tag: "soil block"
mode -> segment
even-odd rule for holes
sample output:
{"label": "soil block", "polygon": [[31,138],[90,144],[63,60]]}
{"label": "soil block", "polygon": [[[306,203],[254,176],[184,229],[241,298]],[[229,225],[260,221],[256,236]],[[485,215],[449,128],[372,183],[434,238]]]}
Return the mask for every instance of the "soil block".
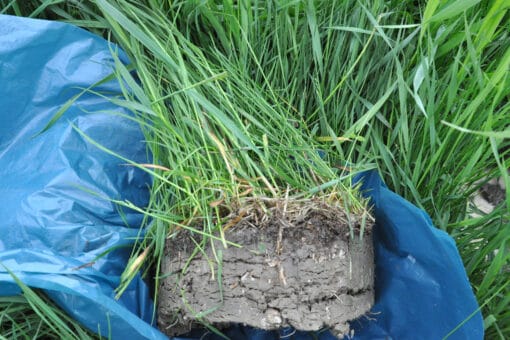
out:
{"label": "soil block", "polygon": [[[220,330],[233,322],[268,330],[291,326],[299,330],[315,331],[328,327],[337,335],[346,334],[349,330],[348,322],[368,312],[374,302],[374,266],[371,230],[372,220],[367,217],[361,239],[361,216],[347,215],[341,208],[318,201],[253,200],[229,216],[223,225],[226,239],[243,247],[229,246],[225,248],[221,241],[208,239],[204,243],[199,235],[183,231],[167,241],[162,270],[164,277],[160,286],[158,305],[158,327],[169,336],[180,335],[206,323]],[[201,250],[197,250],[197,244],[201,244]]]}

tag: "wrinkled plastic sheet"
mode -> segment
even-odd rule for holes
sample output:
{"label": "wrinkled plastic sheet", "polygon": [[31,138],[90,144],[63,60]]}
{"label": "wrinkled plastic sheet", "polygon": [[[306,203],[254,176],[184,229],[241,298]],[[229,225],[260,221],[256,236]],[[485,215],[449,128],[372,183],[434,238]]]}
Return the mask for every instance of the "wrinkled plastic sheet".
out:
{"label": "wrinkled plastic sheet", "polygon": [[[137,124],[128,118],[130,113],[114,105],[106,98],[88,93],[83,94],[47,132],[38,135],[54,115],[69,99],[110,74],[113,68],[112,45],[95,35],[67,24],[0,15],[0,169],[0,295],[7,296],[22,293],[8,269],[29,287],[41,289],[71,316],[92,331],[111,335],[115,339],[162,339],[166,337],[154,327],[154,311],[148,286],[138,275],[118,301],[114,297],[133,245],[143,234],[141,213],[120,208],[108,199],[128,200],[142,208],[148,203],[151,178],[144,172],[103,151],[84,137],[82,133],[122,156],[140,163],[150,162],[143,136]],[[368,315],[352,322],[355,339],[440,339],[461,324],[451,339],[483,339],[482,318],[453,239],[433,226],[427,214],[388,189],[375,171],[357,176],[364,194],[370,197],[377,223],[374,229],[376,304]],[[233,326],[225,333],[235,339],[312,339],[310,334],[289,329],[271,332],[240,326]],[[94,89],[113,98],[121,93],[119,83],[111,81]],[[335,339],[326,331],[314,334],[318,339]],[[121,61],[128,63],[126,56],[119,50]],[[190,334],[188,339],[199,338],[201,334]],[[216,335],[206,335],[210,340]]]}

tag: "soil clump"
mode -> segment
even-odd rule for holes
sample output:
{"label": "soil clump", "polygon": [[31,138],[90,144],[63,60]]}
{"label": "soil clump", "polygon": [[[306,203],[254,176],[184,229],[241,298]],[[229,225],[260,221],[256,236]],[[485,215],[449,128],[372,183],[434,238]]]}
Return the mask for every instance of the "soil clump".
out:
{"label": "soil clump", "polygon": [[317,331],[328,326],[337,335],[346,334],[349,330],[348,321],[355,319],[369,311],[374,302],[374,265],[371,229],[374,220],[354,215],[348,215],[340,208],[318,200],[291,201],[271,199],[253,199],[229,215],[223,226],[226,239],[243,247],[229,246],[225,248],[220,240],[202,242],[198,235],[182,231],[167,241],[162,271],[166,275],[160,286],[158,305],[158,327],[169,336],[182,335],[205,322],[220,330],[233,322],[268,330],[291,326],[299,330]]}

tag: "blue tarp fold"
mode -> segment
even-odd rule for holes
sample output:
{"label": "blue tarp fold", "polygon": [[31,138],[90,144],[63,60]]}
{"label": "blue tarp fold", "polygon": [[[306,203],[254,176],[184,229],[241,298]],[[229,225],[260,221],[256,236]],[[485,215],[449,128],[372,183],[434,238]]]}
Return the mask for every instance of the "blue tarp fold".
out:
{"label": "blue tarp fold", "polygon": [[[38,135],[59,109],[71,98],[113,72],[113,61],[108,42],[90,33],[67,24],[0,15],[0,296],[15,295],[21,292],[6,268],[31,287],[41,289],[70,315],[92,331],[111,334],[113,339],[165,339],[153,325],[153,306],[146,283],[138,276],[118,301],[114,296],[133,244],[141,236],[142,214],[120,208],[107,198],[128,200],[141,207],[148,203],[151,178],[145,173],[102,151],[83,137],[77,129],[118,154],[140,163],[151,162],[138,124],[125,117],[131,114],[104,98],[89,93],[83,94],[47,132]],[[376,272],[376,304],[368,316],[352,322],[355,339],[440,339],[476,311],[478,307],[454,242],[447,234],[435,228],[426,214],[388,189],[375,171],[358,176],[363,192],[371,198],[377,223],[374,229]],[[267,332],[235,325],[226,333],[237,339],[276,339],[293,331]],[[482,314],[477,313],[452,335],[452,339],[483,339]],[[113,80],[94,89],[112,98],[121,94],[120,85]],[[311,334],[298,332],[286,339],[311,339]],[[334,339],[327,331],[315,335],[321,339]],[[120,59],[127,63],[127,59],[120,50]]]}

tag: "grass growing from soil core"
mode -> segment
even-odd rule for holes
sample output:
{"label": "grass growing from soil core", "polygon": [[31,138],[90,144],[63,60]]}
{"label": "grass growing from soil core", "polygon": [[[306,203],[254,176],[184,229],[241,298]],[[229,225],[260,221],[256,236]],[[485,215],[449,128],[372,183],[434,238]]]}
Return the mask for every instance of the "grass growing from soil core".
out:
{"label": "grass growing from soil core", "polygon": [[[510,24],[509,5],[504,1],[278,1],[134,1],[57,2],[0,0],[2,13],[62,20],[76,24],[116,41],[128,53],[138,78],[118,61],[115,72],[127,89],[119,103],[136,113],[155,159],[154,164],[145,166],[154,176],[151,203],[144,212],[154,220],[149,235],[135,251],[123,281],[127,283],[144,262],[159,265],[166,236],[184,228],[226,241],[222,231],[231,205],[249,196],[281,197],[285,195],[334,195],[335,201],[349,204],[348,210],[363,212],[364,207],[349,189],[349,173],[376,166],[390,188],[430,214],[436,226],[454,236],[484,316],[487,338],[510,338],[510,314],[507,307],[510,297],[508,235],[510,219],[510,193],[495,211],[475,218],[470,217],[472,196],[486,178],[503,175],[508,183],[508,149],[508,127],[510,123]],[[357,166],[345,171],[346,161]]]}
{"label": "grass growing from soil core", "polygon": [[[204,38],[193,32],[183,33],[193,28],[192,22],[170,24],[167,18],[189,17],[182,7],[175,7],[176,14],[163,13],[153,9],[150,18],[143,14],[148,10],[126,2],[117,8],[99,0],[98,4],[112,27],[115,39],[129,51],[146,51],[129,55],[142,85],[139,89],[131,74],[122,70],[122,65],[118,64],[119,77],[132,88],[124,94],[129,102],[144,105],[142,110],[138,109],[140,120],[148,120],[147,134],[152,153],[162,167],[155,179],[152,193],[153,201],[145,213],[154,218],[153,231],[142,248],[149,248],[158,263],[162,258],[165,236],[184,229],[212,238],[220,237],[226,246],[222,224],[228,211],[237,205],[242,197],[269,197],[327,195],[336,199],[348,211],[362,213],[365,207],[358,202],[346,179],[356,169],[342,170],[341,163],[335,168],[332,161],[323,150],[330,147],[306,129],[306,114],[299,114],[284,89],[271,83],[270,78],[274,78],[265,67],[273,67],[275,61],[265,62],[254,52],[260,47],[239,38],[243,45],[218,47],[213,36],[225,34],[222,27],[201,29],[208,34]],[[195,45],[192,41],[201,38],[209,40]]]}

